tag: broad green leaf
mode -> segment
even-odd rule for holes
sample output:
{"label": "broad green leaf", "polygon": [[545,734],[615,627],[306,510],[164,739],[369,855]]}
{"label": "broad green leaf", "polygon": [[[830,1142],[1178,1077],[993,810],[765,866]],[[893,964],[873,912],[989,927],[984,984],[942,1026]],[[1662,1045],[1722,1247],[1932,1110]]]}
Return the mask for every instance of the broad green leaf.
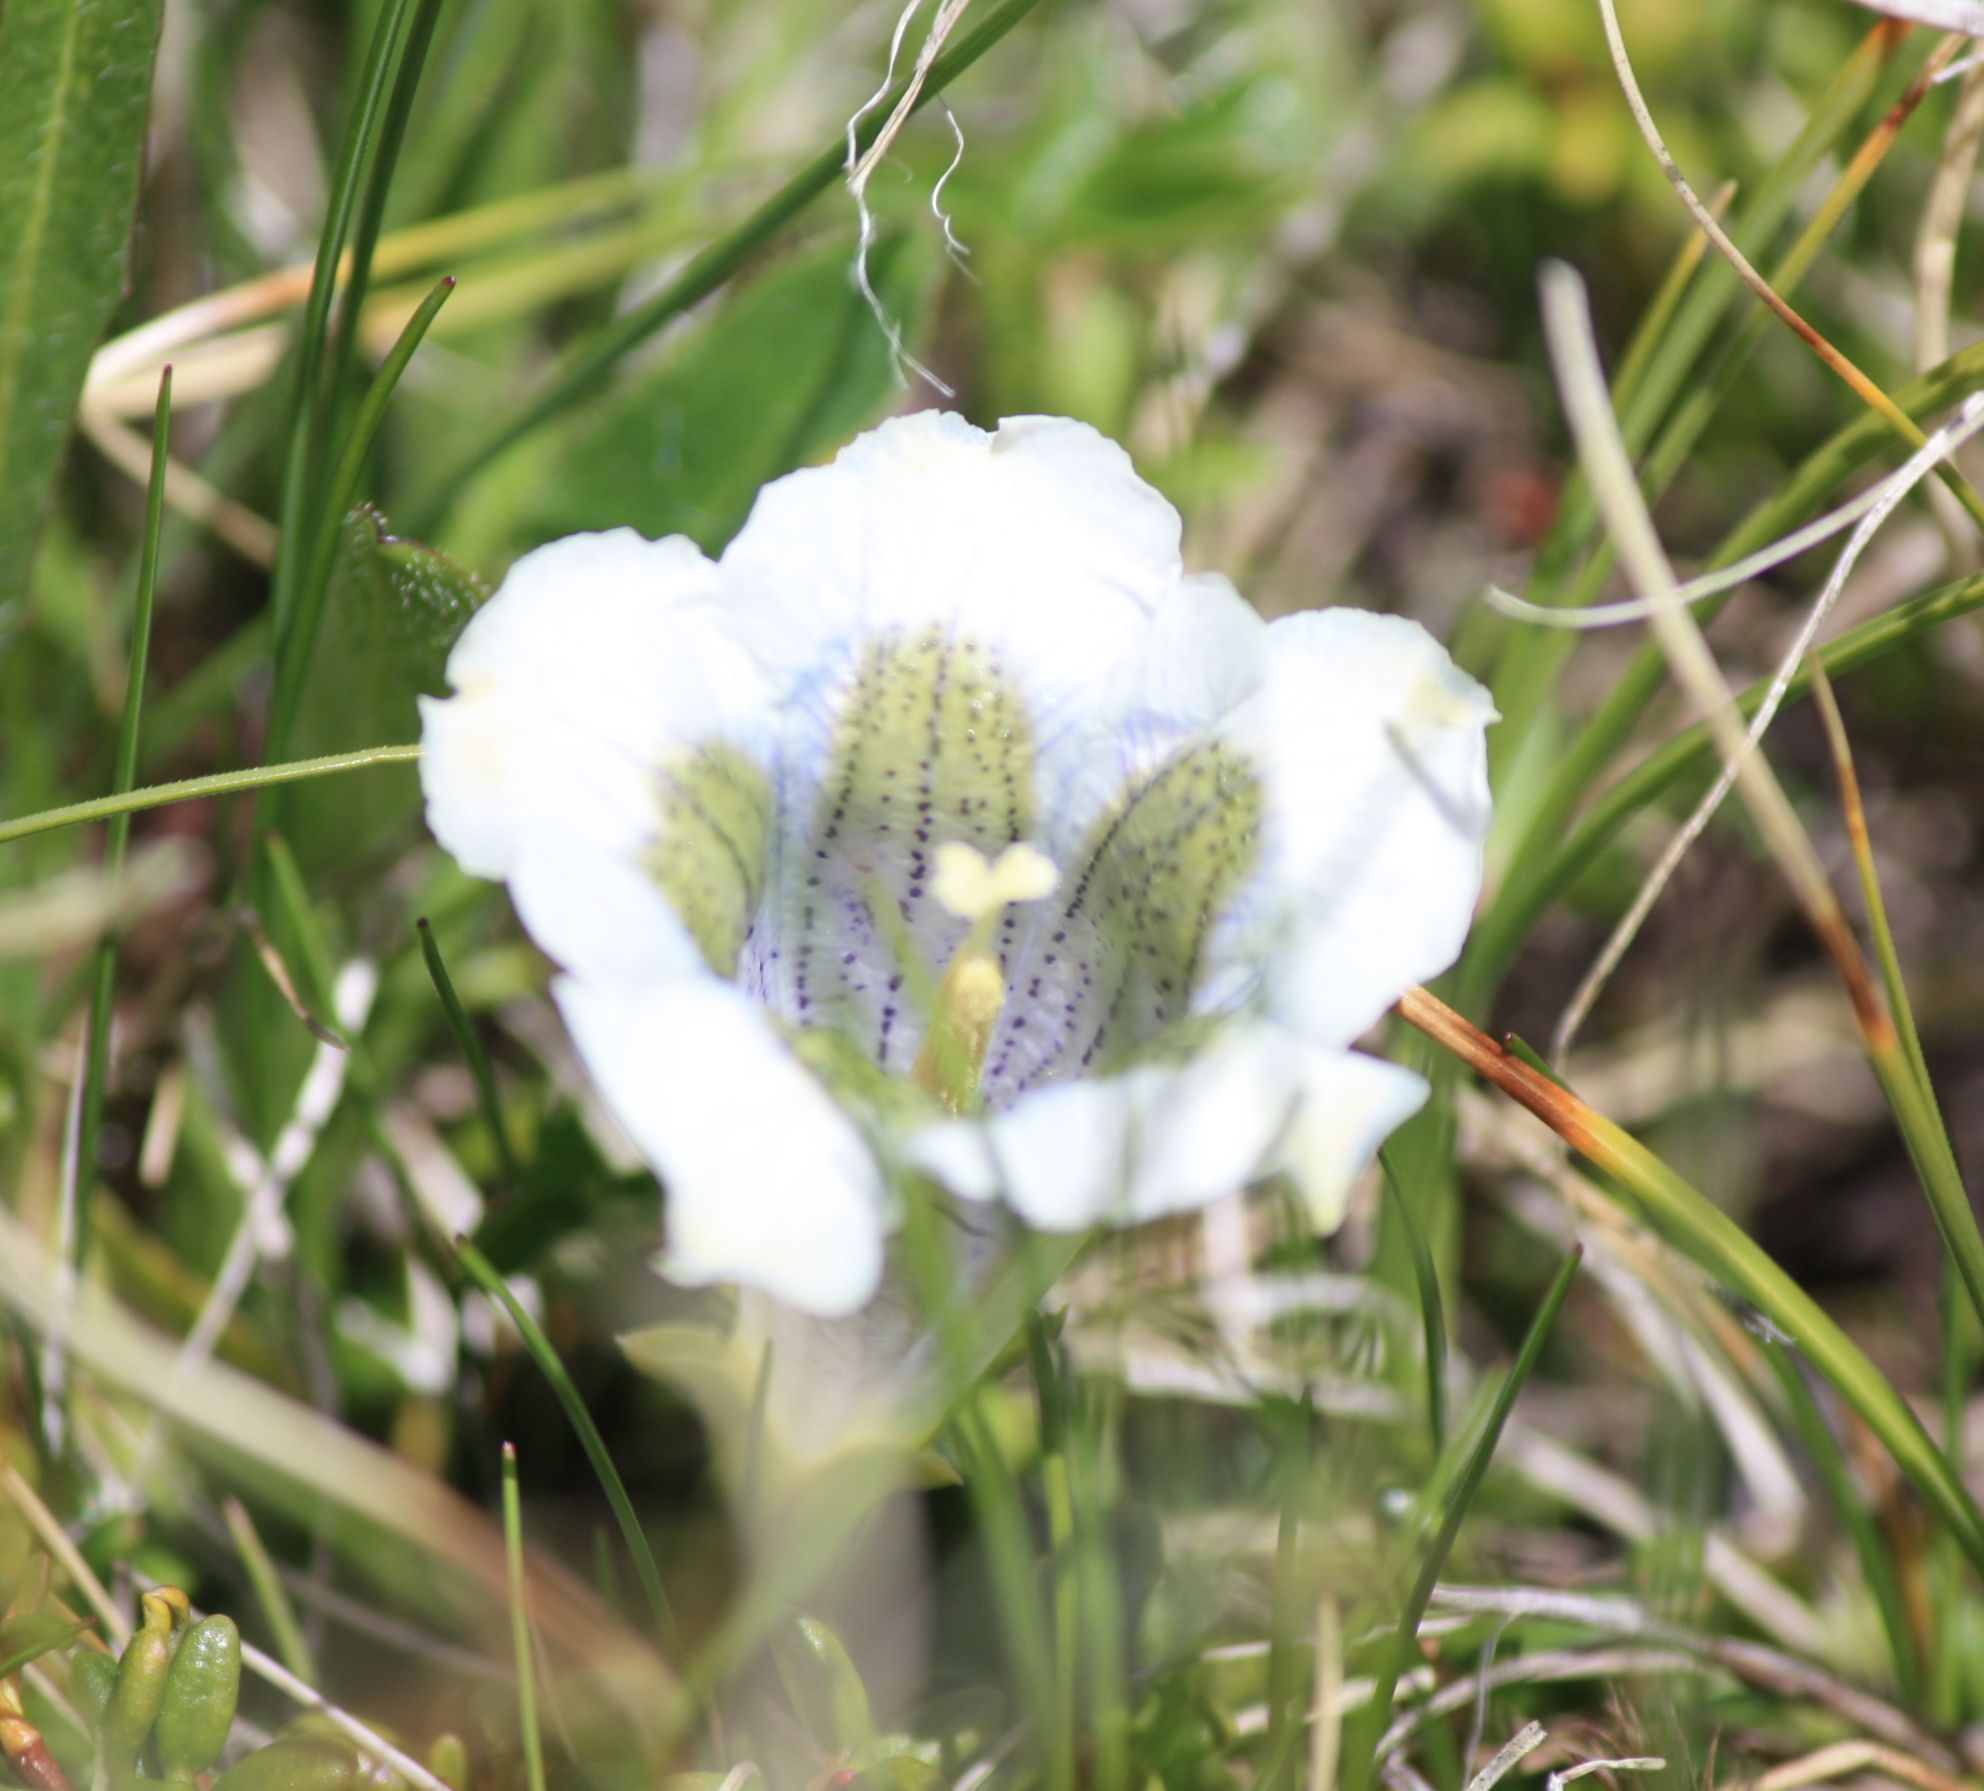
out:
{"label": "broad green leaf", "polygon": [[[483,597],[479,586],[448,558],[418,543],[392,538],[377,513],[360,507],[345,518],[305,694],[299,707],[292,746],[305,757],[375,742],[408,742],[418,738],[417,696],[442,694],[446,654]],[[386,767],[341,789],[293,789],[283,793],[282,825],[305,875],[359,865],[390,844],[418,808],[418,783],[414,766]]]}
{"label": "broad green leaf", "polygon": [[[714,553],[738,530],[760,485],[835,448],[875,419],[899,390],[887,336],[851,280],[851,245],[838,237],[829,248],[770,269],[743,289],[653,373],[632,382],[580,430],[540,516],[539,536],[628,524],[651,536],[686,533]],[[927,242],[905,237],[886,240],[874,252],[870,272],[886,309],[913,341],[935,257]]]}
{"label": "broad green leaf", "polygon": [[23,588],[36,534],[93,350],[126,286],[128,242],[139,189],[153,61],[160,30],[161,0],[9,0],[0,14],[0,598]]}

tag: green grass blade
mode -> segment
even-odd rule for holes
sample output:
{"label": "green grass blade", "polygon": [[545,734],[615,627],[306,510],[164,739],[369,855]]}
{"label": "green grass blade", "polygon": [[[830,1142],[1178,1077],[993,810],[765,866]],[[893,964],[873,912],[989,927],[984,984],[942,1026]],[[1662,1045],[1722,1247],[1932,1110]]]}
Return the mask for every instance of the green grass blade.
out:
{"label": "green grass blade", "polygon": [[273,1561],[245,1506],[231,1495],[222,1502],[226,1526],[269,1627],[277,1655],[291,1672],[309,1684],[321,1683],[318,1667]]}
{"label": "green grass blade", "polygon": [[[305,1004],[334,1031],[336,970],[329,942],[313,908],[303,874],[285,837],[271,833],[260,844],[269,872],[267,887],[274,908],[262,917],[279,921],[282,936],[292,943],[300,976],[298,981]],[[353,1041],[339,1040],[349,1049]]]}
{"label": "green grass blade", "polygon": [[12,1677],[37,1660],[74,1640],[94,1626],[95,1619],[87,1618],[64,1624],[54,1625],[44,1634],[0,1660],[0,1681]]}
{"label": "green grass blade", "polygon": [[1276,1443],[1278,1510],[1274,1565],[1271,1582],[1266,1687],[1269,1726],[1266,1749],[1259,1776],[1264,1791],[1288,1791],[1293,1784],[1299,1737],[1303,1729],[1301,1699],[1304,1680],[1301,1636],[1309,1614],[1300,1571],[1302,1521],[1313,1476],[1314,1399],[1307,1392],[1294,1408],[1264,1412],[1280,1433]]}
{"label": "green grass blade", "polygon": [[140,187],[154,58],[160,34],[162,0],[11,0],[0,12],[0,591],[12,598],[25,592],[36,537],[92,354],[127,283],[129,241]]}
{"label": "green grass blade", "polygon": [[1841,1448],[1797,1364],[1784,1349],[1766,1344],[1762,1354],[1779,1383],[1795,1429],[1822,1482],[1859,1561],[1866,1586],[1875,1603],[1902,1697],[1912,1705],[1920,1695],[1923,1668],[1915,1645],[1893,1553],[1862,1496]]}
{"label": "green grass blade", "polygon": [[1888,1004],[1910,1064],[1926,1097],[1933,1101],[1933,1089],[1881,886],[1849,738],[1829,680],[1821,663],[1813,668],[1810,685],[1833,752],[1846,827]]}
{"label": "green grass blade", "polygon": [[[1539,867],[1554,861],[1553,843],[1562,841],[1580,800],[1624,746],[1666,678],[1665,659],[1650,642],[1637,654],[1594,713],[1585,721],[1525,819],[1521,842],[1510,858],[1510,870],[1473,932],[1463,970],[1460,1004],[1464,1011],[1481,1011],[1549,896],[1534,886]],[[1868,462],[1893,436],[1885,419],[1868,412],[1843,428],[1804,461],[1778,490],[1758,505],[1710,556],[1706,569],[1726,568],[1789,530],[1841,481]],[[1923,418],[1984,385],[1984,342],[1961,351],[1895,393],[1896,403],[1912,417]],[[1713,599],[1698,612],[1706,623],[1727,599]],[[1571,601],[1581,601],[1592,593],[1582,588]]]}
{"label": "green grass blade", "polygon": [[424,962],[457,1042],[470,1069],[486,1126],[490,1130],[507,1185],[513,1190],[522,1186],[521,1168],[503,1114],[493,1069],[450,975],[427,917],[421,917],[416,924]]}
{"label": "green grass blade", "polygon": [[279,636],[286,626],[312,555],[322,517],[313,517],[312,498],[324,452],[326,397],[324,371],[332,304],[365,173],[376,144],[412,0],[392,0],[379,17],[359,83],[359,100],[343,143],[329,193],[312,282],[300,324],[279,510],[279,544],[271,600]]}
{"label": "green grass blade", "polygon": [[502,1505],[506,1560],[508,1568],[510,1613],[517,1678],[518,1716],[528,1791],[547,1791],[536,1705],[535,1666],[527,1607],[516,1449],[508,1440],[502,1446]]}
{"label": "green grass blade", "polygon": [[0,845],[46,832],[187,801],[258,790],[267,787],[373,767],[418,761],[421,750],[418,745],[393,745],[182,779],[91,799],[0,822]]}
{"label": "green grass blade", "polygon": [[[361,318],[370,287],[374,259],[386,206],[413,106],[441,12],[442,0],[417,0],[404,40],[394,59],[395,75],[366,176],[364,195],[351,231],[349,270],[339,297],[337,324],[326,390],[333,409],[347,388],[357,357]],[[320,512],[331,525],[343,511],[326,502]]]}
{"label": "green grass blade", "polygon": [[1423,1334],[1427,1417],[1434,1459],[1443,1455],[1446,1445],[1446,1385],[1447,1329],[1437,1270],[1422,1230],[1401,1187],[1393,1153],[1387,1148],[1379,1153],[1385,1184],[1410,1255],[1419,1297]]}
{"label": "green grass blade", "polygon": [[[1469,948],[1461,1007],[1482,1006],[1546,907],[1572,884],[1640,811],[1715,762],[1714,746],[1704,726],[1696,724],[1679,732],[1606,788],[1566,838],[1560,821],[1555,850],[1537,849],[1527,864],[1521,857],[1477,924]],[[1815,655],[1829,675],[1841,676],[1877,660],[1947,622],[1984,607],[1984,576],[1973,575],[1938,588],[1842,634]],[[1737,707],[1747,718],[1761,705],[1771,680],[1763,677],[1736,695]],[[1808,667],[1793,675],[1786,697],[1802,695],[1810,688]]]}
{"label": "green grass blade", "polygon": [[1447,1497],[1441,1524],[1424,1556],[1395,1629],[1376,1670],[1372,1697],[1357,1726],[1357,1741],[1346,1738],[1344,1791],[1364,1791],[1378,1766],[1377,1749],[1389,1725],[1399,1674],[1416,1653],[1418,1629],[1438,1578],[1485,1473],[1519,1393],[1532,1372],[1581,1262],[1582,1245],[1574,1247],[1560,1264],[1525,1335],[1515,1361],[1497,1393],[1481,1433],[1470,1450]]}
{"label": "green grass blade", "polygon": [[[112,778],[113,795],[128,796],[135,780],[141,720],[153,622],[171,416],[171,369],[162,373],[156,410],[145,527],[137,577],[124,698]],[[118,941],[113,929],[99,943],[93,968],[87,1054],[76,1153],[77,1173],[71,1259],[80,1265],[88,1253],[97,1153],[107,1089]],[[113,882],[121,871],[127,852],[131,814],[127,809],[111,816],[106,836],[105,867]]]}
{"label": "green grass blade", "polygon": [[[1888,918],[1850,744],[1832,689],[1821,664],[1812,666],[1812,687],[1833,755],[1845,823],[1886,990],[1888,1025],[1863,1024],[1871,1056],[1943,1235],[1951,1263],[1959,1270],[1980,1318],[1984,1320],[1984,1243],[1961,1174],[1947,1125],[1936,1098]],[[1946,1357],[1962,1352],[1962,1325],[1953,1321],[1945,1338]]]}
{"label": "green grass blade", "polygon": [[451,275],[438,281],[402,330],[368,390],[323,492],[323,513],[333,524],[323,529],[293,608],[277,629],[275,685],[266,751],[279,759],[289,745],[337,556],[339,536],[335,523],[344,517],[355,499],[362,470],[382,424],[389,401],[415,351],[456,284]]}
{"label": "green grass blade", "polygon": [[[839,136],[730,232],[697,254],[660,292],[579,347],[541,392],[430,491],[418,494],[409,509],[424,522],[449,506],[467,482],[511,447],[597,390],[627,356],[662,328],[723,285],[775,235],[841,178],[845,168],[847,142]],[[918,108],[937,97],[1040,4],[1040,0],[1003,0],[934,62],[917,100]],[[860,148],[870,145],[906,89],[903,84],[872,109],[856,137]]]}
{"label": "green grass blade", "polygon": [[1688,1256],[1771,1321],[1855,1410],[1938,1515],[1979,1574],[1984,1576],[1984,1514],[1906,1400],[1822,1308],[1728,1215],[1636,1139],[1560,1086],[1537,1073],[1423,990],[1414,990],[1399,1005],[1403,1016],[1549,1125],[1613,1180],[1629,1204]]}
{"label": "green grass blade", "polygon": [[683,1659],[682,1637],[650,1547],[627,1492],[603,1440],[568,1373],[539,1326],[515,1298],[489,1261],[466,1239],[457,1238],[454,1245],[463,1267],[487,1297],[499,1303],[515,1324],[530,1355],[548,1380],[604,1490],[633,1562],[663,1644],[673,1659]]}
{"label": "green grass blade", "polygon": [[[1899,39],[1877,28],[1869,32],[1823,94],[1799,134],[1738,214],[1730,233],[1755,259],[1786,218],[1805,178],[1859,115]],[[1718,258],[1698,278],[1676,309],[1671,327],[1636,375],[1630,401],[1619,409],[1620,428],[1630,451],[1637,455],[1652,441],[1720,321],[1744,290],[1733,268]],[[1529,633],[1510,637],[1493,683],[1504,721],[1491,748],[1497,766],[1508,763],[1536,719],[1574,643],[1570,637]],[[1572,476],[1559,519],[1539,555],[1530,595],[1535,602],[1574,602],[1593,576],[1590,566],[1572,586],[1572,568],[1597,540],[1599,518],[1583,476]],[[1719,362],[1713,397],[1719,403],[1766,325],[1762,314],[1747,320]],[[1682,436],[1690,439],[1707,423],[1709,411],[1690,401],[1668,428],[1655,457],[1670,461]],[[1803,267],[1790,258],[1770,275],[1783,292]],[[1594,564],[1607,563],[1610,554],[1600,546]],[[1657,494],[1661,483],[1649,478],[1648,489]]]}

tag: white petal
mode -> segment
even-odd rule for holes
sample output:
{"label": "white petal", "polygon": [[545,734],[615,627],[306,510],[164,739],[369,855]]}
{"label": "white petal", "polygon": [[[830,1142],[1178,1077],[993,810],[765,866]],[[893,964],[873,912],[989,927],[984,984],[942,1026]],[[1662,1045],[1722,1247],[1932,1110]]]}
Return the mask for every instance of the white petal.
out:
{"label": "white petal", "polygon": [[1082,725],[1042,763],[1041,776],[1053,844],[1064,859],[1079,847],[1099,817],[1122,803],[1179,748],[1207,733],[1258,690],[1268,670],[1269,626],[1222,575],[1200,574],[1184,579],[1161,604],[1124,657],[1088,696]]}
{"label": "white petal", "polygon": [[1287,1033],[1286,1040],[1298,1096],[1289,1125],[1276,1145],[1271,1167],[1289,1176],[1300,1193],[1316,1233],[1331,1233],[1341,1224],[1354,1184],[1388,1136],[1423,1106],[1429,1088],[1419,1076],[1386,1060],[1358,1052],[1334,1050]]}
{"label": "white petal", "polygon": [[1349,608],[1286,617],[1270,626],[1267,681],[1224,729],[1228,739],[1262,769],[1267,800],[1261,835],[1261,862],[1246,894],[1214,935],[1203,997],[1209,1004],[1230,1000],[1237,983],[1263,970],[1267,1011],[1326,1044],[1346,1044],[1371,1025],[1408,985],[1444,971],[1460,952],[1479,888],[1490,813],[1484,730],[1495,717],[1489,697],[1417,623]]}
{"label": "white petal", "polygon": [[[778,782],[782,827],[767,917],[746,973],[778,1010],[807,1025],[831,1025],[859,1039],[883,1068],[905,1069],[918,1050],[923,1017],[905,995],[946,963],[965,929],[928,889],[938,845],[961,842],[992,860],[1013,842],[1037,837],[1049,796],[1037,767],[1056,742],[1072,738],[1180,581],[1177,514],[1135,474],[1122,450],[1085,426],[1056,419],[1015,419],[989,435],[953,416],[924,413],[891,421],[850,445],[831,466],[799,472],[767,488],[720,565],[732,621],[781,689]],[[1012,915],[998,924],[1003,948],[1022,922]]]}
{"label": "white petal", "polygon": [[1020,915],[1006,954],[1010,1001],[988,1051],[983,1087],[989,1104],[1003,1107],[1035,1087],[1123,1059],[1189,1010],[1207,932],[1243,884],[1255,857],[1261,778],[1218,731],[1224,719],[1258,690],[1267,671],[1268,627],[1222,577],[1183,580],[1115,673],[1094,695],[1084,726],[1061,751],[1047,755],[1049,841],[1063,873],[1056,893]]}
{"label": "white petal", "polygon": [[1136,474],[1124,450],[1086,425],[1056,418],[1014,418],[988,434],[947,413],[923,412],[886,422],[853,442],[829,466],[799,471],[766,487],[721,563],[739,629],[786,688],[828,710],[840,686],[821,673],[889,632],[933,629],[997,654],[1026,686],[1037,734],[1053,731],[1063,708],[1113,662],[1180,575],[1178,514]]}
{"label": "white petal", "polygon": [[853,1313],[873,1296],[881,1278],[885,1205],[883,1176],[857,1127],[787,1047],[763,1008],[733,987],[708,977],[671,979],[642,985],[559,980],[556,995],[579,1050],[609,1106],[665,1183],[667,1247],[661,1266],[668,1277],[691,1285],[737,1279],[824,1317]]}
{"label": "white petal", "polygon": [[667,975],[696,974],[707,968],[692,935],[649,874],[633,858],[566,829],[547,826],[530,835],[519,834],[512,854],[508,881],[512,901],[527,932],[571,974],[585,979],[646,981]]}
{"label": "white petal", "polygon": [[1012,1108],[986,1119],[943,1122],[911,1136],[908,1158],[963,1199],[1005,1198],[1029,1223],[1046,1230],[1074,1230],[1099,1222],[1132,1223],[1197,1208],[1272,1171],[1291,1174],[1321,1230],[1338,1224],[1351,1184],[1387,1134],[1422,1102],[1426,1088],[1419,1078],[1382,1060],[1315,1046],[1271,1023],[1242,1019],[1221,1028],[1201,1052],[1182,1064],[1146,1063],[1112,1075],[1058,1083],[1022,1096]]}
{"label": "white petal", "polygon": [[668,956],[682,934],[655,878],[631,869],[658,842],[666,811],[663,769],[719,744],[747,759],[762,755],[763,676],[725,627],[713,566],[683,537],[653,543],[623,530],[560,540],[520,558],[492,600],[471,621],[449,657],[450,699],[422,701],[422,779],[433,832],[468,871],[513,881],[534,938],[569,970],[638,969]]}

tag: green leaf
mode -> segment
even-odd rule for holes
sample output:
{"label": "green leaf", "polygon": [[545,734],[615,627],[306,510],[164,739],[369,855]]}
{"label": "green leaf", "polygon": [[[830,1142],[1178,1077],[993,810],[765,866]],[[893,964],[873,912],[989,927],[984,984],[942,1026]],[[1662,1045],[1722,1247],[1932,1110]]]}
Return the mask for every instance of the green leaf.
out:
{"label": "green leaf", "polygon": [[93,1625],[90,1619],[75,1620],[65,1618],[53,1612],[35,1611],[16,1616],[0,1627],[0,1678],[10,1677],[44,1655],[73,1640]]}
{"label": "green leaf", "polygon": [[858,1671],[840,1638],[823,1621],[801,1614],[772,1632],[771,1651],[778,1675],[806,1733],[829,1753],[846,1754],[868,1741],[872,1727],[869,1701]]}
{"label": "green leaf", "polygon": [[[484,595],[475,581],[446,557],[423,545],[390,537],[377,513],[361,506],[344,518],[309,679],[299,702],[294,744],[308,756],[338,752],[380,739],[410,740],[418,737],[417,696],[442,694],[446,654]],[[281,824],[307,876],[334,867],[352,867],[388,846],[419,807],[418,778],[411,765],[392,767],[338,789],[297,786],[285,792]]]}
{"label": "green leaf", "polygon": [[[851,247],[839,239],[823,251],[785,262],[746,286],[654,372],[629,384],[581,427],[535,532],[545,536],[629,524],[648,536],[687,533],[708,551],[718,551],[741,525],[760,486],[822,455],[873,421],[899,389],[886,334],[851,281]],[[871,260],[871,277],[887,311],[911,338],[930,286],[934,252],[924,240],[898,236],[878,245]]]}
{"label": "green leaf", "polygon": [[24,584],[37,531],[91,356],[127,283],[127,245],[140,184],[152,66],[160,32],[161,0],[11,0],[0,13],[0,592],[17,592]]}

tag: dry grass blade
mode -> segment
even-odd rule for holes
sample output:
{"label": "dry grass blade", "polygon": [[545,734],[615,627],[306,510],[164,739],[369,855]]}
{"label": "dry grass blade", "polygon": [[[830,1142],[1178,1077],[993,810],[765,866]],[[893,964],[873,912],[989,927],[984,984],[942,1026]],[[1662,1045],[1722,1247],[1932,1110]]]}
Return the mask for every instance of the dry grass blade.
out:
{"label": "dry grass blade", "polygon": [[[1950,317],[1958,238],[1980,146],[1984,139],[1984,65],[1973,58],[1963,71],[1956,104],[1925,199],[1913,255],[1915,314],[1914,354],[1917,370],[1925,370],[1944,361],[1950,353]],[[1959,565],[1976,564],[1976,540],[1946,492],[1936,491],[1930,495],[1954,558]]]}
{"label": "dry grass blade", "polygon": [[[1741,1783],[1750,1791],[1793,1791],[1846,1776],[1872,1772],[1927,1791],[1971,1791],[1967,1782],[1897,1749],[1864,1740],[1849,1740],[1833,1743]],[[1728,1781],[1718,1791],[1733,1791],[1738,1781]]]}
{"label": "dry grass blade", "polygon": [[1435,1590],[1433,1610],[1582,1626],[1601,1633],[1686,1649],[1773,1695],[1817,1705],[1916,1758],[1932,1761],[1940,1771],[1955,1771],[1955,1758],[1901,1709],[1798,1658],[1756,1642],[1690,1630],[1658,1618],[1636,1601],[1615,1595],[1595,1595],[1536,1588],[1445,1584]]}
{"label": "dry grass blade", "polygon": [[[292,1484],[305,1475],[314,1490],[335,1489],[337,1511],[415,1548],[427,1560],[451,1573],[489,1615],[507,1608],[507,1572],[501,1536],[487,1520],[456,1494],[399,1457],[254,1379],[217,1361],[178,1375],[160,1372],[173,1355],[172,1342],[138,1321],[99,1288],[79,1289],[69,1349],[78,1366],[150,1405],[165,1420]],[[535,1559],[530,1566],[534,1617],[547,1637],[580,1658],[645,1732],[680,1704],[675,1681],[650,1648],[601,1609],[590,1592],[562,1571]],[[57,1316],[57,1267],[36,1238],[9,1215],[0,1212],[0,1303],[31,1329],[46,1332]]]}
{"label": "dry grass blade", "polygon": [[1501,1747],[1485,1766],[1468,1781],[1467,1791],[1491,1791],[1518,1763],[1547,1739],[1547,1732],[1541,1723],[1532,1721]]}
{"label": "dry grass blade", "polygon": [[1748,738],[1719,669],[1694,617],[1676,598],[1676,580],[1642,499],[1607,399],[1582,281],[1566,264],[1551,263],[1542,276],[1545,323],[1564,407],[1628,578],[1649,606],[1649,619],[1677,679],[1700,711],[1766,842],[1836,963],[1872,1049],[1894,1034],[1864,961],[1814,848],[1767,760]]}
{"label": "dry grass blade", "polygon": [[[1698,226],[1760,300],[1872,409],[1882,415],[1902,438],[1919,447],[1923,439],[1921,431],[1880,387],[1785,300],[1745,256],[1683,175],[1655,122],[1634,73],[1617,16],[1616,0],[1597,0],[1617,78],[1643,140]],[[1916,87],[1924,94],[1963,42],[1953,35],[1938,46],[1917,78]],[[1984,500],[1956,473],[1944,475],[1956,497],[1980,527],[1984,527]]]}
{"label": "dry grass blade", "polygon": [[[854,271],[857,287],[886,336],[897,370],[910,369],[948,399],[954,390],[905,348],[901,323],[891,315],[872,282],[870,261],[877,225],[867,197],[868,184],[919,104],[936,60],[969,5],[971,0],[941,0],[904,90],[864,153],[859,146],[861,126],[892,90],[905,36],[924,0],[907,0],[892,35],[887,67],[881,85],[846,121],[846,187],[857,208],[858,234]],[[961,129],[946,107],[956,142],[956,153],[931,194],[931,208],[943,227],[947,248],[955,258],[964,253],[941,201],[943,188],[962,160],[964,147]]]}

